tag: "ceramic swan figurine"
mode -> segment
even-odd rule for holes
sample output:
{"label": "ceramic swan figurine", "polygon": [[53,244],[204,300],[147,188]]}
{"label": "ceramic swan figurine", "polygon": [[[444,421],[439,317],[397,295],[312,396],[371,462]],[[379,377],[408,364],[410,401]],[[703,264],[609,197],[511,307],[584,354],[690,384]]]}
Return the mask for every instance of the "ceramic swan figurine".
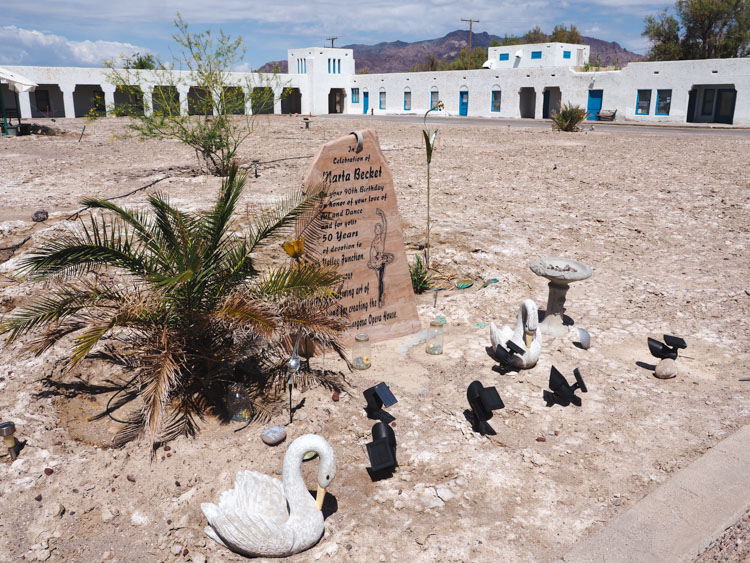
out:
{"label": "ceramic swan figurine", "polygon": [[[283,463],[283,483],[277,479],[257,472],[247,470],[236,473],[235,488],[222,492],[218,505],[211,503],[202,503],[201,508],[209,523],[204,531],[209,537],[235,552],[249,556],[282,557],[292,555],[308,549],[317,543],[324,531],[324,518],[321,510],[326,489],[335,477],[336,462],[333,450],[326,440],[317,435],[307,434],[296,439],[288,446]],[[318,493],[315,501],[311,496],[302,478],[301,467],[303,456],[310,451],[316,452],[320,460],[318,470]]]}
{"label": "ceramic swan figurine", "polygon": [[542,333],[538,321],[538,307],[532,299],[525,299],[521,304],[517,317],[515,329],[511,329],[508,325],[499,330],[493,322],[490,326],[490,337],[493,351],[499,356],[504,355],[497,352],[499,346],[507,352],[511,352],[507,347],[506,343],[509,339],[526,351],[523,355],[513,354],[510,360],[512,367],[519,369],[528,369],[535,366],[541,353],[542,343]]}

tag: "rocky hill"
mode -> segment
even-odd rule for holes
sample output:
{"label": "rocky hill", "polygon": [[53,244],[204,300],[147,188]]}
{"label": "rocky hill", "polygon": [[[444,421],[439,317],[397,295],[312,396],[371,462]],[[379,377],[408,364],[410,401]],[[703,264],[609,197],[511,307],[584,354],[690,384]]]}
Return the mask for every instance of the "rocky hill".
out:
{"label": "rocky hill", "polygon": [[[456,30],[440,38],[409,43],[404,41],[382,42],[374,45],[352,44],[341,47],[353,49],[357,72],[381,73],[406,72],[415,66],[426,61],[429,53],[440,59],[446,58],[450,61],[458,57],[460,50],[468,44],[468,30]],[[582,36],[583,43],[589,45],[591,49],[590,59],[593,64],[599,56],[600,65],[605,66],[617,64],[623,66],[629,62],[640,60],[642,56],[622,48],[618,43],[605,41],[590,37]],[[494,38],[502,42],[502,37],[484,32],[472,34],[472,47],[488,47]],[[277,63],[282,72],[287,72],[287,60],[268,62],[258,70],[269,73]]]}

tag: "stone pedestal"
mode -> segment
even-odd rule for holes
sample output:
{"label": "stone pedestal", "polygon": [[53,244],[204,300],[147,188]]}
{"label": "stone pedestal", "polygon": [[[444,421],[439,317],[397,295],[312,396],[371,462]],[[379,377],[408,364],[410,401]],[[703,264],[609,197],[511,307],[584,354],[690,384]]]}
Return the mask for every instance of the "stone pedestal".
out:
{"label": "stone pedestal", "polygon": [[555,337],[567,334],[568,330],[563,321],[565,309],[566,296],[570,283],[586,279],[592,275],[591,267],[579,261],[560,257],[545,257],[538,259],[531,263],[530,268],[534,273],[549,280],[549,293],[545,317],[540,327],[543,334]]}
{"label": "stone pedestal", "polygon": [[540,326],[543,334],[556,337],[566,334],[568,330],[564,324],[563,319],[565,309],[564,306],[567,292],[569,288],[569,284],[555,281],[550,281],[548,285],[549,292],[545,316],[543,321]]}

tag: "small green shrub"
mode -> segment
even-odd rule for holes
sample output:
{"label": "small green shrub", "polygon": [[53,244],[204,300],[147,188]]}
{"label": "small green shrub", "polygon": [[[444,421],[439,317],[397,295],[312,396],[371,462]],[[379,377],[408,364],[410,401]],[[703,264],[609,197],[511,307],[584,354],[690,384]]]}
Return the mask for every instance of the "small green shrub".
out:
{"label": "small green shrub", "polygon": [[567,105],[563,104],[560,110],[552,116],[553,127],[561,131],[573,132],[579,130],[579,124],[586,119],[587,114],[586,110],[578,106]]}
{"label": "small green shrub", "polygon": [[420,255],[416,254],[414,263],[409,264],[409,268],[412,286],[413,290],[415,294],[421,294],[430,289],[432,282],[432,277],[427,268],[425,262]]}

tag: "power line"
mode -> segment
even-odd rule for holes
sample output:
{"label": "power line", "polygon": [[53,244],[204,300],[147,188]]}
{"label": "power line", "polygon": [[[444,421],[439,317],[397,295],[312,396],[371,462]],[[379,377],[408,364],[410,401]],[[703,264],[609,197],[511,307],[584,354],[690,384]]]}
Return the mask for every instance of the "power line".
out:
{"label": "power line", "polygon": [[473,23],[479,23],[480,20],[466,19],[462,19],[460,21],[469,22],[470,26],[469,33],[469,40],[468,63],[468,70],[471,70],[472,46],[472,29]]}

